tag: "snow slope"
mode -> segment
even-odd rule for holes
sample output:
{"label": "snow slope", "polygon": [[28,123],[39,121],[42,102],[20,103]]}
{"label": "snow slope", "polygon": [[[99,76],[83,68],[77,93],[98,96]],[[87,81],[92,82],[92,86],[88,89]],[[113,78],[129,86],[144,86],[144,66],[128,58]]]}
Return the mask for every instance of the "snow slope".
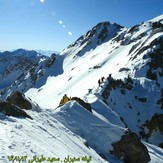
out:
{"label": "snow slope", "polygon": [[[9,117],[2,115],[0,117],[1,125],[0,129],[4,135],[0,137],[0,141],[2,148],[2,152],[0,155],[0,161],[5,163],[7,155],[26,155],[33,158],[33,155],[51,157],[55,156],[63,159],[69,155],[72,157],[92,156],[92,162],[122,162],[109,153],[112,148],[112,143],[118,141],[125,132],[129,129],[139,135],[148,149],[152,162],[163,162],[163,150],[157,146],[163,142],[163,136],[161,132],[157,131],[153,131],[149,138],[145,138],[141,134],[142,131],[148,134],[148,129],[144,124],[156,114],[163,114],[163,111],[159,102],[163,88],[162,66],[163,34],[163,15],[128,29],[116,24],[111,24],[108,22],[100,23],[85,34],[72,44],[63,50],[60,55],[54,56],[50,59],[42,60],[34,67],[22,75],[9,89],[9,86],[0,98],[5,99],[13,90],[19,90],[38,104],[40,108],[33,108],[33,111],[27,111],[34,120]],[[93,110],[93,114],[87,111],[77,103],[73,101],[66,103],[64,106],[57,108],[61,99],[64,94],[73,97],[79,97],[85,101],[90,103]],[[114,82],[119,78],[121,84],[110,86],[109,75],[110,73]],[[105,79],[99,87],[98,80],[105,76]],[[130,76],[132,83],[127,83]]]}
{"label": "snow slope", "polygon": [[[1,133],[0,142],[1,149],[0,156],[0,162],[7,162],[7,156],[28,156],[28,159],[32,159],[36,154],[38,158],[43,154],[46,158],[51,157],[49,158],[55,157],[64,160],[68,155],[72,157],[77,157],[81,158],[86,156],[88,157],[92,157],[91,161],[93,162],[102,163],[107,162],[102,159],[90,146],[96,146],[95,150],[102,153],[108,151],[112,148],[109,142],[114,141],[118,140],[125,130],[108,122],[103,121],[90,113],[89,113],[75,102],[71,102],[56,111],[52,110],[43,110],[35,107],[33,111],[27,111],[32,116],[33,120],[28,119],[8,117],[2,114],[0,116]],[[101,142],[108,141],[108,142],[101,147]],[[86,139],[81,138],[82,133]],[[99,136],[102,138],[97,141]],[[105,132],[106,134],[100,134]]]}
{"label": "snow slope", "polygon": [[[86,38],[86,42],[81,44],[82,41],[77,41],[63,51],[60,56],[54,64],[53,71],[51,68],[51,76],[48,77],[46,84],[41,87],[41,92],[40,90],[38,94],[38,89],[33,89],[33,88],[26,92],[26,94],[43,107],[51,108],[57,106],[62,96],[66,93],[70,96],[77,96],[83,99],[87,98],[86,95],[89,94],[90,90],[96,89],[100,89],[97,82],[101,77],[108,77],[110,73],[115,78],[119,78],[123,79],[129,75],[136,78],[145,77],[148,66],[145,65],[150,61],[150,58],[142,59],[145,54],[153,50],[153,47],[150,47],[138,55],[137,53],[146,46],[147,43],[150,44],[159,37],[162,37],[163,33],[159,31],[158,33],[153,34],[154,30],[149,22],[145,22],[132,32],[132,30],[121,27],[118,34],[114,38],[110,39],[106,38],[107,42],[105,42],[99,45],[93,42],[98,42],[94,36],[92,43],[87,46],[85,46],[92,38],[88,39]],[[61,71],[56,78],[55,71],[60,70]],[[46,93],[47,100],[42,100],[42,98]],[[127,68],[129,71],[119,71],[123,68]],[[80,48],[85,53],[79,55]],[[89,50],[91,44],[92,46],[93,48]],[[144,35],[141,37],[137,36]],[[81,37],[85,37],[88,35]],[[62,66],[58,65],[62,64]],[[61,72],[62,68],[63,72]]]}

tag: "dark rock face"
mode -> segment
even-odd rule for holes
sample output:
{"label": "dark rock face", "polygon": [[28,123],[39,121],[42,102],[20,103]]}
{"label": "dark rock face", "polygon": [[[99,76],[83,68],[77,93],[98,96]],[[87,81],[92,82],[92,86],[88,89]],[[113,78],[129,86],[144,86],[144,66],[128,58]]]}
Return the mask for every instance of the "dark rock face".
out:
{"label": "dark rock face", "polygon": [[[146,131],[142,128],[142,131],[140,131],[140,134],[142,137],[147,139],[151,137],[152,133],[157,132],[155,131],[159,131],[161,134],[162,136],[163,132],[163,114],[159,114],[161,115],[154,115],[149,121],[147,120],[144,125],[146,128],[147,126],[148,132],[144,132]],[[158,146],[162,148],[163,148],[163,142],[160,142],[160,144]]]}
{"label": "dark rock face", "polygon": [[85,102],[81,99],[77,97],[72,97],[71,100],[75,100],[76,101],[87,110],[92,113],[92,109],[90,104]]}
{"label": "dark rock face", "polygon": [[[131,77],[129,75],[126,79],[126,82],[124,82],[120,79],[117,79],[117,80],[111,77],[111,73],[108,78],[107,77],[108,83],[105,88],[103,92],[102,91],[102,95],[104,99],[108,99],[110,95],[110,92],[115,89],[117,88],[121,88],[125,90],[125,89],[130,90],[132,90],[133,86],[133,81]],[[105,100],[103,101],[107,103]]]}
{"label": "dark rock face", "polygon": [[[161,76],[162,78],[163,74],[163,57],[162,59],[163,51],[163,38],[162,37],[158,38],[153,41],[152,42],[152,43],[148,46],[154,49],[151,53],[149,53],[149,58],[150,56],[151,60],[147,65],[149,66],[149,68],[146,75],[147,77],[148,78],[152,80],[157,80],[158,76]],[[157,47],[159,48],[155,48],[155,49],[152,47]]]}
{"label": "dark rock face", "polygon": [[48,59],[46,63],[46,67],[51,67],[54,63],[56,59],[56,54],[53,53],[49,59]]}
{"label": "dark rock face", "polygon": [[115,155],[115,156],[119,158],[123,158],[124,162],[127,163],[148,163],[150,160],[150,156],[149,156],[147,148],[143,145],[138,137],[135,133],[129,133],[127,134],[122,136],[120,141],[117,142],[113,144],[113,151],[110,152]]}
{"label": "dark rock face", "polygon": [[21,108],[22,109],[31,110],[32,109],[32,105],[31,104],[20,92],[17,91],[13,93],[8,97],[6,101],[11,105],[15,105]]}
{"label": "dark rock face", "polygon": [[160,98],[157,102],[158,106],[159,104],[162,110],[163,108],[163,87],[161,90],[161,94]]}
{"label": "dark rock face", "polygon": [[0,105],[0,112],[1,112],[8,116],[21,117],[26,117],[32,119],[25,111],[21,110],[18,106],[14,105],[11,104],[7,102],[2,102],[1,100]]}
{"label": "dark rock face", "polygon": [[161,143],[157,146],[163,149],[163,143]]}
{"label": "dark rock face", "polygon": [[163,132],[163,114],[159,115],[154,115],[151,119],[147,124],[147,128],[148,128],[151,133],[152,131],[157,129],[158,128],[160,132]]}

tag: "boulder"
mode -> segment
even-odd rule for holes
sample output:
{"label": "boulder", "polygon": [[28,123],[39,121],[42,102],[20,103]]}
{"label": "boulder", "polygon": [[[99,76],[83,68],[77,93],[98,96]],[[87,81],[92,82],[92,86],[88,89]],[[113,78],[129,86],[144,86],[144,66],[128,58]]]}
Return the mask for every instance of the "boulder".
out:
{"label": "boulder", "polygon": [[21,108],[22,109],[31,110],[32,108],[32,106],[30,102],[28,102],[30,101],[26,99],[25,96],[18,91],[15,92],[14,92],[9,96],[8,96],[6,101],[10,104],[12,105],[12,104],[17,106]]}
{"label": "boulder", "polygon": [[113,151],[110,152],[115,155],[115,156],[119,158],[123,158],[123,161],[126,163],[148,163],[150,161],[150,157],[148,153],[148,151],[144,144],[142,144],[140,140],[136,134],[131,132],[130,132],[125,135],[123,135],[119,141],[115,143],[111,144],[113,145]]}
{"label": "boulder", "polygon": [[1,112],[6,115],[8,116],[21,117],[26,117],[32,119],[28,114],[17,106],[15,105],[13,105],[8,102],[4,101],[0,101],[0,112]]}

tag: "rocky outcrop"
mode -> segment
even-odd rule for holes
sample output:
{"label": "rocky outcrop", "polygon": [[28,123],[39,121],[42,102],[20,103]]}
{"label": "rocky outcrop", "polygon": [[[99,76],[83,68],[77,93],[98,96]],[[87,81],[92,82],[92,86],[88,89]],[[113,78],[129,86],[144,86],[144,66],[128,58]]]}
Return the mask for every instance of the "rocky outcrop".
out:
{"label": "rocky outcrop", "polygon": [[157,102],[158,106],[159,104],[162,110],[163,108],[163,87],[160,92],[161,92],[161,94],[160,98]]}
{"label": "rocky outcrop", "polygon": [[75,100],[76,101],[87,110],[92,113],[92,109],[90,104],[85,102],[81,99],[77,97],[72,97],[71,100]]}
{"label": "rocky outcrop", "polygon": [[103,92],[102,93],[103,99],[104,97],[104,102],[107,103],[106,100],[107,99],[109,98],[110,94],[111,91],[117,88],[119,88],[123,89],[123,92],[121,93],[125,94],[125,89],[130,90],[132,90],[133,86],[133,79],[129,76],[127,77],[125,82],[120,79],[115,79],[111,77],[111,73],[108,78],[107,77],[108,83],[105,88]]}
{"label": "rocky outcrop", "polygon": [[159,115],[154,115],[148,123],[147,121],[147,127],[149,130],[149,132],[151,132],[158,129],[160,132],[163,132],[163,114]]}
{"label": "rocky outcrop", "polygon": [[46,63],[46,67],[51,67],[54,63],[56,59],[56,54],[54,52],[49,59],[48,59]]}
{"label": "rocky outcrop", "polygon": [[[163,53],[162,54],[163,49],[163,37],[160,37],[156,39],[152,42],[151,43],[149,46],[151,49],[155,49],[148,54],[148,55],[151,59],[151,61],[146,64],[150,67],[149,68],[147,71],[147,75],[146,73],[147,78],[151,79],[152,80],[157,80],[158,76],[161,76],[162,78],[163,74],[163,63],[162,65],[163,61],[162,55]],[[153,48],[156,47],[158,48]],[[144,58],[146,58],[145,56]]]}
{"label": "rocky outcrop", "polygon": [[24,95],[22,95],[19,91],[15,91],[17,92],[12,93],[9,97],[8,96],[6,101],[11,105],[15,105],[21,108],[22,109],[31,110],[32,108],[32,106],[30,102],[28,102],[30,101],[26,99]]}
{"label": "rocky outcrop", "polygon": [[5,101],[1,101],[0,104],[0,112],[2,112],[4,114],[8,116],[21,117],[23,117],[26,118],[24,117],[32,119],[28,114],[17,106],[15,105],[10,104],[10,103]]}
{"label": "rocky outcrop", "polygon": [[[162,135],[163,131],[163,114],[157,115],[157,114],[153,116],[152,117],[149,121],[148,119],[143,126],[147,127],[148,130],[145,130],[142,126],[141,129],[142,129],[139,134],[144,138],[148,139],[147,140],[152,136],[152,133],[159,131]],[[157,146],[161,146],[162,149],[163,145],[163,142],[159,142],[161,143]]]}
{"label": "rocky outcrop", "polygon": [[149,156],[147,148],[143,145],[138,137],[135,133],[131,133],[131,131],[129,134],[123,135],[119,141],[113,144],[113,151],[110,152],[115,155],[115,156],[119,158],[123,158],[123,161],[126,163],[146,163],[150,161],[150,156]]}

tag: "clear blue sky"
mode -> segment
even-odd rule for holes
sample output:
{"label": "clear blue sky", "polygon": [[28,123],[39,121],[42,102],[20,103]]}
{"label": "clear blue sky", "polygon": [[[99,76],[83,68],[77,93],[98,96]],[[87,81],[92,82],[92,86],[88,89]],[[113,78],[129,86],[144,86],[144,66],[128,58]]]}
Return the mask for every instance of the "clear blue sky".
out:
{"label": "clear blue sky", "polygon": [[142,22],[163,14],[163,0],[0,0],[0,50],[9,50],[16,49],[20,48],[31,49],[51,50],[60,51],[65,48],[83,34],[84,34],[90,29],[98,23],[104,21],[109,21],[114,24],[114,22],[127,27],[131,27]]}

